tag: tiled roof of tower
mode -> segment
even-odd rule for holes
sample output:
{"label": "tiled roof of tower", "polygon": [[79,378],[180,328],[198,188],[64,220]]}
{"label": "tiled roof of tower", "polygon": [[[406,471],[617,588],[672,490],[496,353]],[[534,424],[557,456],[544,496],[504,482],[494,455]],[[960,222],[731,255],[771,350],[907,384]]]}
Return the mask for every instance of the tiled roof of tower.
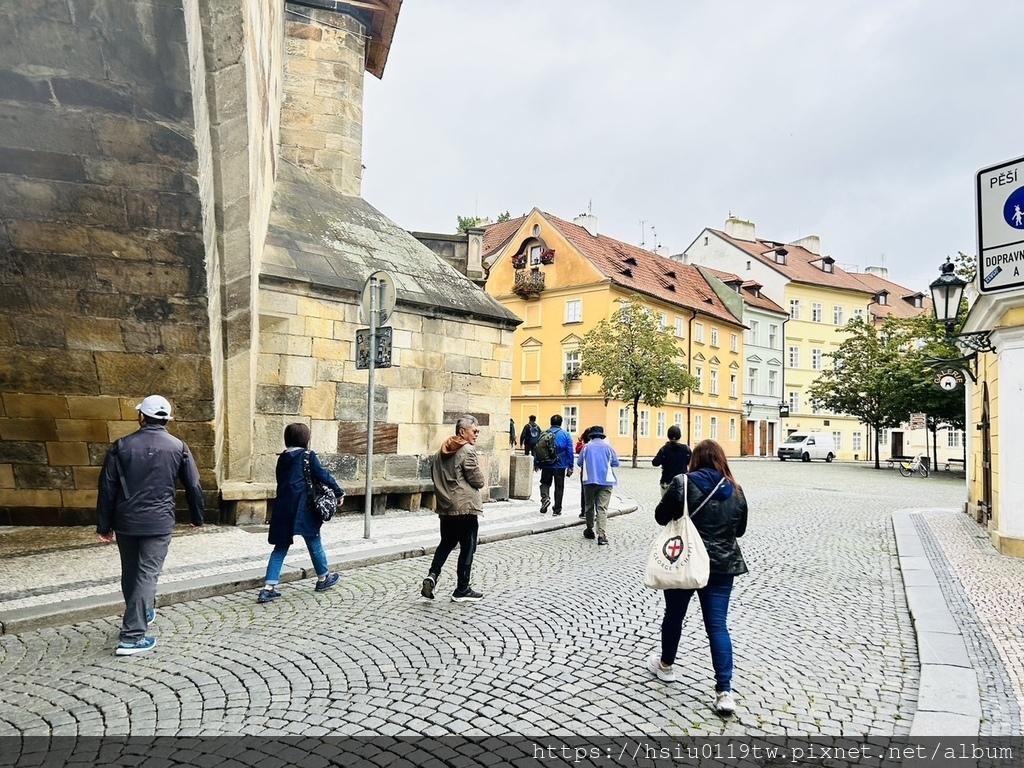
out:
{"label": "tiled roof of tower", "polygon": [[[834,272],[826,272],[811,262],[819,262],[824,258],[807,250],[801,246],[757,239],[753,241],[744,240],[732,237],[720,230],[709,229],[727,242],[739,248],[793,281],[802,283],[852,291],[873,292],[851,274],[834,265]],[[786,264],[778,264],[772,256],[765,254],[773,254],[780,246],[786,249]]]}
{"label": "tiled roof of tower", "polygon": [[614,283],[623,288],[652,296],[661,300],[680,305],[732,323],[740,322],[728,309],[696,267],[663,257],[646,250],[603,235],[592,235],[583,227],[544,213],[545,218],[571,243]]}
{"label": "tiled roof of tower", "polygon": [[[882,319],[891,316],[899,318],[909,318],[925,312],[931,312],[932,302],[931,298],[922,292],[916,292],[879,276],[869,273],[859,273],[854,276],[862,282],[871,293],[876,294],[884,290],[889,293],[888,304],[871,303],[869,311],[875,318]],[[915,307],[912,301],[906,300],[919,295],[922,297],[922,307]]]}
{"label": "tiled roof of tower", "polygon": [[714,275],[727,284],[739,283],[742,290],[741,296],[747,304],[766,310],[787,314],[782,307],[760,292],[762,285],[752,280],[745,281],[735,274],[703,266],[700,268]]}

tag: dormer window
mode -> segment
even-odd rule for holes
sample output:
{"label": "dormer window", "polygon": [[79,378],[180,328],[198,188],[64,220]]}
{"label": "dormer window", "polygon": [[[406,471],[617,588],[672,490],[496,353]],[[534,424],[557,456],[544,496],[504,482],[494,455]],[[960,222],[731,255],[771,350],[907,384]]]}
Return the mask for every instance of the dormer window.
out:
{"label": "dormer window", "polygon": [[920,295],[916,295],[913,297],[914,307],[917,308],[923,308],[923,297]]}
{"label": "dormer window", "polygon": [[774,255],[774,259],[777,264],[783,265],[787,265],[787,259],[788,251],[784,248],[780,248],[775,249]]}
{"label": "dormer window", "polygon": [[876,303],[880,305],[888,305],[888,295],[889,295],[887,291],[882,291],[877,294],[876,299]]}

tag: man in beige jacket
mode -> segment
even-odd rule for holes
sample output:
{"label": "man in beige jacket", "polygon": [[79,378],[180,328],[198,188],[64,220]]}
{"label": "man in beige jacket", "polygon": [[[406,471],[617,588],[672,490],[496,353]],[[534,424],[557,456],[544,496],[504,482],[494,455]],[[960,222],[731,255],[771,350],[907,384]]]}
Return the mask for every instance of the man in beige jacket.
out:
{"label": "man in beige jacket", "polygon": [[474,448],[480,432],[478,420],[471,415],[465,415],[457,421],[454,436],[447,438],[434,458],[432,466],[432,477],[435,488],[436,510],[439,517],[441,539],[433,558],[428,575],[422,583],[421,594],[428,599],[434,599],[434,590],[442,568],[449,554],[458,546],[457,587],[451,598],[453,602],[475,602],[484,596],[471,587],[471,569],[477,543],[478,527],[478,516],[482,514],[481,490],[485,484],[485,477]]}

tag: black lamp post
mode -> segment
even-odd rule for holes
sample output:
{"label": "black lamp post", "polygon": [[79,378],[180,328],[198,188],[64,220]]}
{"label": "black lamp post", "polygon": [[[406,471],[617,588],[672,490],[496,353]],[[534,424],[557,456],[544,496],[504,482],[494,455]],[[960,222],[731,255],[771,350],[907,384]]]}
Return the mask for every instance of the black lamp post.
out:
{"label": "black lamp post", "polygon": [[743,403],[744,409],[743,411],[744,417],[748,417],[752,414],[754,403],[750,400]]}
{"label": "black lamp post", "polygon": [[947,336],[952,337],[964,290],[967,284],[955,275],[955,266],[947,256],[947,261],[941,265],[941,275],[929,285],[932,297],[934,314],[937,320],[945,325]]}
{"label": "black lamp post", "polygon": [[952,366],[965,372],[973,382],[977,381],[975,370],[979,352],[994,352],[995,348],[991,344],[989,331],[955,334],[958,313],[967,283],[955,275],[955,266],[948,256],[946,262],[940,266],[940,276],[929,285],[933,303],[933,311],[937,321],[944,325],[947,342],[969,351],[963,357],[952,359],[932,359],[927,362],[933,367]]}

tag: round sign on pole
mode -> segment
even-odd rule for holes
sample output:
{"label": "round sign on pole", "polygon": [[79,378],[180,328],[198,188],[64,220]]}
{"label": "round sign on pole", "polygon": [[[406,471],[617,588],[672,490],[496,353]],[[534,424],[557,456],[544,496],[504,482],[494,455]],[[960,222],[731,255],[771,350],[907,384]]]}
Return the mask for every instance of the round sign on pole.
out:
{"label": "round sign on pole", "polygon": [[377,292],[378,326],[385,324],[394,312],[396,301],[396,289],[394,280],[386,271],[380,270],[373,273],[369,276],[364,284],[361,296],[360,321],[368,326],[372,321],[372,311],[373,291],[376,286]]}

